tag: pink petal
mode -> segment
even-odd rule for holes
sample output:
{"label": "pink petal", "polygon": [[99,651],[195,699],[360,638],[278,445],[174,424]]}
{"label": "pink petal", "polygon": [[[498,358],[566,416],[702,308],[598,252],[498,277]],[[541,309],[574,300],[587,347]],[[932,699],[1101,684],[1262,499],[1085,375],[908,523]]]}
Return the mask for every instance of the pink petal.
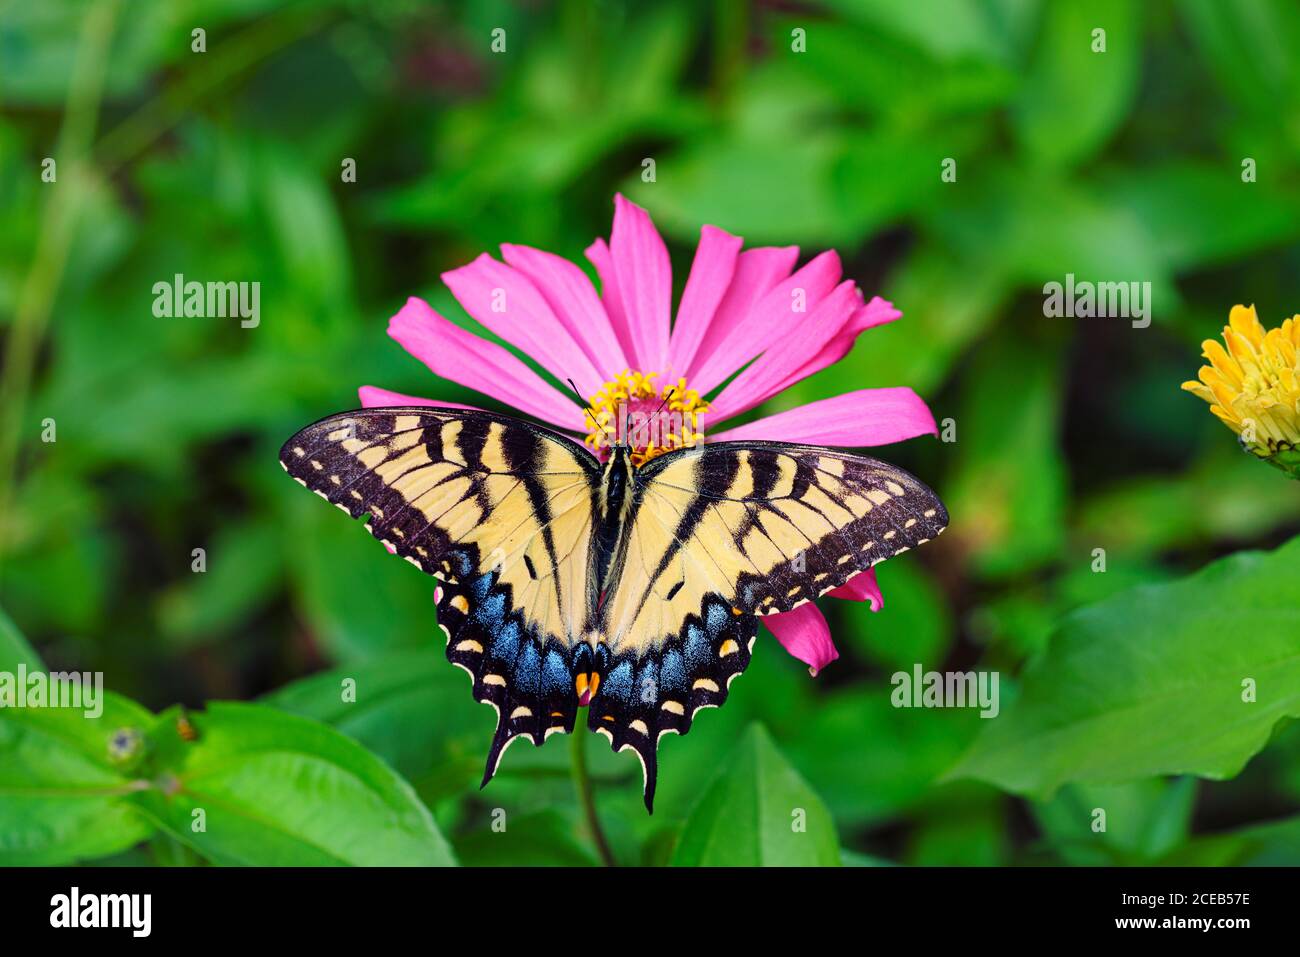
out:
{"label": "pink petal", "polygon": [[627,364],[626,368],[644,370],[643,365],[632,337],[619,292],[611,252],[603,239],[597,238],[585,251],[586,256],[596,269],[602,285],[601,301]]}
{"label": "pink petal", "polygon": [[831,639],[830,630],[825,618],[813,602],[809,602],[791,611],[762,617],[762,621],[787,651],[810,666],[810,673],[815,677],[820,670],[839,656]]}
{"label": "pink petal", "polygon": [[616,286],[631,337],[636,345],[636,353],[644,371],[662,371],[667,363],[672,300],[671,264],[666,246],[646,210],[619,195],[615,196],[615,209],[610,246]]}
{"label": "pink petal", "polygon": [[706,225],[701,229],[701,237],[678,309],[670,340],[669,367],[674,377],[685,375],[698,348],[733,280],[743,240],[720,229]]}
{"label": "pink petal", "polygon": [[582,414],[575,404],[549,385],[531,369],[501,346],[486,341],[444,318],[422,300],[412,297],[390,321],[389,334],[411,354],[426,364],[435,374],[492,397],[545,421],[571,430],[581,426]]}
{"label": "pink petal", "polygon": [[856,575],[843,585],[828,592],[830,596],[840,599],[854,601],[868,601],[871,606],[871,611],[876,612],[880,611],[883,606],[883,595],[877,581],[874,568],[862,572]]}
{"label": "pink petal", "polygon": [[764,417],[749,423],[708,437],[708,441],[760,440],[792,442],[850,448],[889,444],[925,434],[937,434],[937,427],[927,404],[911,389],[906,386],[860,390],[809,403],[794,409]]}
{"label": "pink petal", "polygon": [[787,327],[778,346],[768,349],[729,383],[711,404],[708,421],[713,426],[755,406],[780,390],[782,383],[788,382],[793,373],[809,364],[842,329],[862,304],[859,291],[851,280],[843,281],[796,325]]}
{"label": "pink petal", "polygon": [[799,381],[837,362],[849,353],[860,334],[866,330],[902,318],[902,313],[881,297],[874,297],[871,301],[854,312],[848,322],[806,363],[791,371],[773,390],[772,394],[777,394]]}
{"label": "pink petal", "polygon": [[629,365],[607,313],[588,276],[576,265],[564,258],[545,251],[511,244],[502,244],[501,249],[506,262],[529,278],[557,316],[605,378],[611,378]]}
{"label": "pink petal", "polygon": [[728,339],[735,328],[749,317],[756,302],[790,274],[798,257],[798,247],[760,247],[744,251],[738,257],[731,282],[723,299],[707,327],[686,374],[692,382],[719,346]]}
{"label": "pink petal", "polygon": [[527,276],[483,253],[468,265],[443,273],[443,280],[466,311],[485,327],[533,358],[561,381],[571,377],[585,394],[595,393],[604,381],[589,357],[577,343]]}
{"label": "pink petal", "polygon": [[[690,374],[690,385],[703,395],[724,381],[729,375],[772,346],[804,334],[804,329],[811,316],[815,315],[821,304],[837,287],[841,274],[841,264],[835,251],[827,251],[816,257],[798,271],[781,281],[758,299],[713,348]],[[806,313],[794,312],[796,295],[800,289]],[[847,310],[840,322],[849,315]]]}
{"label": "pink petal", "polygon": [[358,393],[363,408],[373,408],[415,406],[464,409],[482,411],[476,407],[458,403],[446,402],[411,396],[368,385],[359,388]]}

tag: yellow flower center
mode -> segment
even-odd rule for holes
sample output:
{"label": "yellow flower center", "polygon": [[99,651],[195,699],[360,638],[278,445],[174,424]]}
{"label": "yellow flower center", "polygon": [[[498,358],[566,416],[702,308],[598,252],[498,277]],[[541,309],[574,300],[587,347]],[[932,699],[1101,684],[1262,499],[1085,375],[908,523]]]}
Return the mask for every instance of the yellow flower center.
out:
{"label": "yellow flower center", "polygon": [[585,412],[587,432],[585,443],[603,458],[613,444],[625,444],[631,446],[633,463],[638,466],[667,451],[698,444],[704,440],[698,417],[708,411],[708,404],[695,391],[688,388],[684,377],[662,388],[655,382],[660,373],[625,370],[613,380],[605,382],[600,391],[590,398],[590,409]]}
{"label": "yellow flower center", "polygon": [[1268,457],[1281,450],[1300,446],[1300,316],[1285,320],[1279,328],[1265,331],[1253,307],[1236,306],[1231,311],[1229,324],[1223,332],[1226,349],[1213,339],[1203,342],[1204,357],[1211,363],[1199,369],[1199,381],[1183,383],[1183,387],[1210,403],[1211,411],[1238,434],[1246,448],[1258,455]]}

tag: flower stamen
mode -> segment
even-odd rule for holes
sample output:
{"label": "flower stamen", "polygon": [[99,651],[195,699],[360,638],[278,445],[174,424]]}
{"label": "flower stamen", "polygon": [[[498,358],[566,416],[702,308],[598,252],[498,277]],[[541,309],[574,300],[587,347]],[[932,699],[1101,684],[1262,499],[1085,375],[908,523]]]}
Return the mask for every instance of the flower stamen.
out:
{"label": "flower stamen", "polygon": [[699,416],[708,411],[708,403],[688,387],[684,377],[662,388],[655,382],[661,374],[654,372],[644,373],[628,369],[620,373],[591,398],[589,407],[584,414],[587,433],[584,442],[604,459],[613,443],[630,445],[633,465],[639,466],[666,452],[704,442],[704,434],[700,431]]}

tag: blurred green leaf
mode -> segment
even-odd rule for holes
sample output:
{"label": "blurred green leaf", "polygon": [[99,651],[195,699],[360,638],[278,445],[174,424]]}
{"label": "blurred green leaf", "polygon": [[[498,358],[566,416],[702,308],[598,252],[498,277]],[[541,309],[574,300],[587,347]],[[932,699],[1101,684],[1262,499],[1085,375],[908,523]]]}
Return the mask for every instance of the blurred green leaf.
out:
{"label": "blurred green leaf", "polygon": [[[1217,562],[1180,581],[1133,589],[1065,617],[1044,656],[1029,665],[1020,699],[989,725],[949,776],[975,777],[1019,793],[1048,796],[1065,782],[1114,783],[1161,774],[1195,774],[1213,779],[1232,778],[1265,743],[1279,718],[1300,715],[1300,664],[1293,641],[1300,632],[1300,581],[1293,572],[1300,553],[1300,537],[1273,552],[1243,552]],[[1243,700],[1247,679],[1257,688],[1258,700]]]}
{"label": "blurred green leaf", "polygon": [[785,760],[762,725],[754,724],[748,728],[728,761],[701,798],[682,831],[671,861],[676,866],[833,866],[840,864],[840,850],[829,811],[794,768]]}
{"label": "blurred green leaf", "polygon": [[1300,200],[1292,190],[1279,188],[1273,175],[1257,182],[1243,183],[1239,161],[1212,164],[1180,160],[1157,168],[1125,169],[1102,175],[1103,187],[1137,215],[1151,236],[1154,249],[1171,269],[1179,271],[1235,260],[1268,247],[1294,241],[1300,233]]}
{"label": "blurred green leaf", "polygon": [[1034,816],[1066,863],[1080,866],[1150,863],[1182,844],[1188,838],[1197,782],[1192,776],[1170,780],[1151,779],[1116,785],[1073,784],[1062,787],[1052,799],[1033,805]]}
{"label": "blurred green leaf", "polygon": [[433,598],[434,580],[386,552],[382,544],[369,535],[359,521],[353,521],[304,492],[292,512],[297,532],[295,554],[290,565],[291,580],[303,612],[322,643],[338,660],[359,660],[385,652],[425,647],[440,658],[444,642],[437,628]]}
{"label": "blurred green leaf", "polygon": [[4,610],[0,607],[0,671],[14,672],[20,664],[31,670],[40,670],[45,667],[39,655]]}
{"label": "blurred green leaf", "polygon": [[205,548],[206,571],[194,574],[188,565],[178,561],[175,566],[185,568],[189,579],[167,591],[159,601],[159,618],[163,632],[181,647],[191,646],[234,627],[238,621],[251,615],[273,595],[282,584],[284,553],[280,533],[273,525],[260,519],[220,527],[214,541]]}
{"label": "blurred green leaf", "polygon": [[1132,0],[1093,0],[1089,3],[1045,3],[1038,46],[1013,114],[1017,136],[1034,158],[1050,163],[1065,163],[1085,159],[1097,150],[1125,119],[1136,92],[1142,27],[1139,4]]}
{"label": "blurred green leaf", "polygon": [[[1035,349],[1022,338],[1007,338],[986,346],[967,375],[965,393],[955,421],[958,465],[942,494],[954,523],[948,535],[957,537],[968,554],[971,569],[979,576],[998,577],[1020,572],[1052,560],[1063,543],[1063,520],[1066,498],[1065,471],[1058,447],[1058,423],[1061,381],[1058,350],[1053,347]],[[1010,402],[1003,387],[1012,380],[1017,384],[1017,397]]]}
{"label": "blurred green leaf", "polygon": [[941,774],[955,762],[974,736],[981,721],[974,710],[899,709],[891,704],[889,684],[884,680],[878,688],[851,687],[824,695],[786,748],[791,760],[813,784],[839,821],[854,824],[873,823],[897,813],[924,798],[932,790]]}
{"label": "blurred green leaf", "polygon": [[861,649],[873,660],[890,670],[910,670],[913,664],[918,662],[929,668],[938,666],[946,654],[953,636],[953,622],[942,592],[925,572],[912,563],[892,561],[877,567],[876,573],[884,598],[884,606],[880,612],[871,612],[867,602],[851,602],[837,607],[851,629],[855,648]]}
{"label": "blurred green leaf", "polygon": [[171,835],[217,864],[270,866],[353,865],[443,866],[455,863],[450,849],[412,788],[386,764],[347,737],[319,723],[263,706],[217,701],[189,717],[199,734],[196,742],[183,741],[175,731],[176,711],[163,712],[151,733],[159,775],[158,789],[138,796],[140,807]]}
{"label": "blurred green leaf", "polygon": [[456,841],[457,856],[465,866],[563,866],[567,867],[596,866],[600,863],[593,851],[582,839],[576,821],[576,812],[572,808],[567,814],[553,808],[530,814],[506,815],[504,811],[486,826],[467,833]]}
{"label": "blurred green leaf", "polygon": [[1159,861],[1162,866],[1228,867],[1236,866],[1291,867],[1300,866],[1300,817],[1292,817],[1265,824],[1251,826],[1228,832],[1198,837]]}
{"label": "blurred green leaf", "polygon": [[1245,0],[1227,5],[1210,0],[1179,0],[1182,18],[1207,65],[1224,91],[1233,98],[1237,107],[1266,119],[1271,124],[1277,119],[1279,106],[1294,106],[1300,94],[1300,76],[1291,53],[1300,42],[1300,14],[1287,0]]}

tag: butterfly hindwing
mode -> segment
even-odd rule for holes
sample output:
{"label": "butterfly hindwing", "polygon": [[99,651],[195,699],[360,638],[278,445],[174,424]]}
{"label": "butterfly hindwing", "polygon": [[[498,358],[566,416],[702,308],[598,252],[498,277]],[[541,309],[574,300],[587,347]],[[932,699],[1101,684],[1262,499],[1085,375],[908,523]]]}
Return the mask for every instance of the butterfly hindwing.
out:
{"label": "butterfly hindwing", "polygon": [[647,804],[653,793],[657,742],[664,732],[687,733],[696,710],[723,703],[731,680],[747,666],[759,616],[793,610],[874,565],[940,534],[948,517],[938,497],[911,474],[876,459],[815,447],[763,442],[727,442],[667,453],[638,471],[623,561],[602,610],[601,629],[609,648],[609,667],[602,686],[600,711],[594,700],[589,726],[608,735],[615,750],[634,748],[645,767]]}
{"label": "butterfly hindwing", "polygon": [[299,432],[282,448],[281,463],[293,477],[355,518],[366,515],[366,528],[392,551],[441,581],[436,594],[439,624],[446,634],[448,659],[471,674],[475,699],[494,705],[499,723],[488,756],[484,782],[492,776],[507,745],[522,734],[540,745],[552,731],[573,729],[578,704],[570,674],[579,643],[577,628],[586,616],[588,567],[598,470],[588,454],[562,437],[508,418],[480,412],[413,407],[365,410],[330,417]]}

